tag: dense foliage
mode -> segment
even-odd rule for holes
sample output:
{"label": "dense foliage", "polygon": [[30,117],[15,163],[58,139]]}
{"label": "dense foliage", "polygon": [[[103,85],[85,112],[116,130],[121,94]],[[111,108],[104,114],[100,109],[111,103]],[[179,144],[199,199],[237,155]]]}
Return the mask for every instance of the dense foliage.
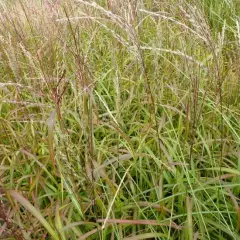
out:
{"label": "dense foliage", "polygon": [[160,0],[103,0],[99,1],[73,0],[21,0],[17,1],[1,1],[0,14],[0,184],[0,236],[4,239],[53,239],[57,240],[94,239],[98,240],[179,239],[187,240],[198,239],[240,239],[240,147],[240,87],[240,6],[238,0]]}

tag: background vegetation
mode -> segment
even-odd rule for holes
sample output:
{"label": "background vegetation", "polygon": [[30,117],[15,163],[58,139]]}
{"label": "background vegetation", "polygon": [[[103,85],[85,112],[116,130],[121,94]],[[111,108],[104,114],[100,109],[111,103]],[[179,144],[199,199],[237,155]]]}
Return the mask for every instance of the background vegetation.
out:
{"label": "background vegetation", "polygon": [[240,6],[238,0],[127,0],[123,1],[113,0],[90,1],[84,0],[61,0],[53,1],[21,0],[16,1],[1,1],[0,20],[0,184],[0,234],[2,239],[53,239],[57,240],[104,239],[134,240],[143,239],[240,239],[240,210],[239,205],[240,181],[240,105]]}

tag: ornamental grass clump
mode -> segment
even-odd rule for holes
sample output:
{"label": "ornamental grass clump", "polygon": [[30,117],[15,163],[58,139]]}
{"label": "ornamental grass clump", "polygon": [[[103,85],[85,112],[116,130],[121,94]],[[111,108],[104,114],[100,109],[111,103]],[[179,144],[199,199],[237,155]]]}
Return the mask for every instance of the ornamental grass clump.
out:
{"label": "ornamental grass clump", "polygon": [[58,240],[103,239],[135,240],[142,239],[240,239],[240,213],[239,209],[240,177],[240,113],[239,109],[240,95],[239,83],[240,75],[240,6],[237,0],[154,1],[130,0],[123,1],[111,0],[92,1],[82,0],[32,1],[21,0],[0,2],[0,106],[0,236],[6,239],[54,239]]}

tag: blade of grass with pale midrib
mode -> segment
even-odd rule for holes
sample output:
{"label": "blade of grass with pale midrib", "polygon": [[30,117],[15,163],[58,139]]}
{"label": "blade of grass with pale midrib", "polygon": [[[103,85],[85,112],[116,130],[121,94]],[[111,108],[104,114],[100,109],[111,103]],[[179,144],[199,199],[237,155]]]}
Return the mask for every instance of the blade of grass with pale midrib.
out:
{"label": "blade of grass with pale midrib", "polygon": [[18,202],[34,216],[44,227],[52,237],[53,239],[58,240],[59,240],[58,234],[54,230],[42,215],[30,202],[19,193],[18,192],[13,190],[9,190],[8,193],[11,197],[12,197]]}

